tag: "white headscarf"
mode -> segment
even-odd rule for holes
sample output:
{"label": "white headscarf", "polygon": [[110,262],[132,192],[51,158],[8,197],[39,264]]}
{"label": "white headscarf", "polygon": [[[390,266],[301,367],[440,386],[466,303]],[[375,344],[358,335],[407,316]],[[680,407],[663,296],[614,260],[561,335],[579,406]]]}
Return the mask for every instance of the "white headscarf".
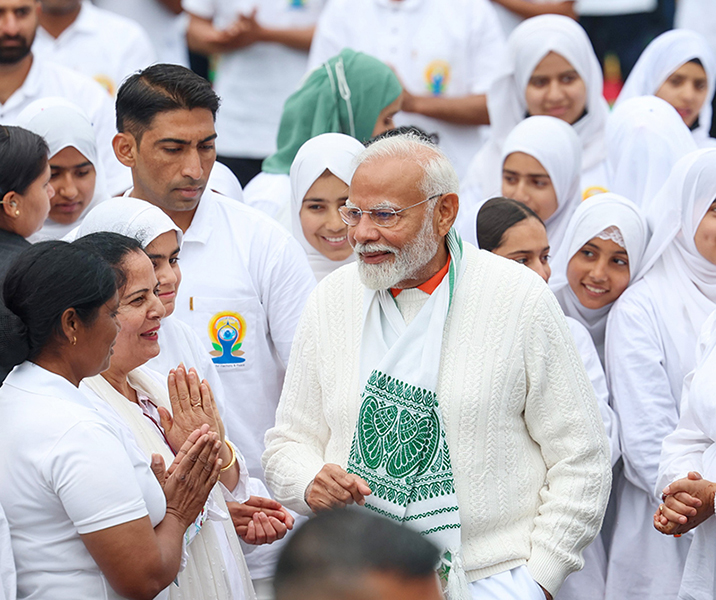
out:
{"label": "white headscarf", "polygon": [[700,146],[708,142],[712,118],[712,110],[711,101],[714,94],[716,74],[716,58],[708,43],[700,34],[687,30],[679,29],[665,32],[652,41],[643,52],[628,77],[616,102],[617,107],[623,102],[634,97],[655,94],[672,73],[692,59],[699,59],[706,73],[708,84],[708,93],[699,115],[698,127],[691,132]]}
{"label": "white headscarf", "polygon": [[182,242],[182,231],[161,209],[143,200],[124,196],[109,199],[93,209],[86,217],[76,232],[75,239],[97,232],[112,232],[136,239],[145,247],[159,236],[169,231],[176,231],[179,246]]}
{"label": "white headscarf", "polygon": [[607,151],[607,164],[610,181],[609,189],[630,199],[647,213],[648,206],[663,184],[675,163],[685,155],[697,149],[696,142],[676,110],[667,102],[654,96],[640,96],[622,102],[609,116],[606,129]]}
{"label": "white headscarf", "polygon": [[580,204],[581,143],[573,127],[559,119],[547,116],[535,116],[524,120],[514,128],[505,141],[502,154],[502,164],[511,153],[520,152],[530,155],[540,162],[549,175],[557,197],[558,208],[545,222],[548,238],[552,252],[556,253],[562,242],[571,216]]}
{"label": "white headscarf", "polygon": [[542,15],[525,20],[513,31],[508,40],[508,51],[504,56],[499,76],[492,85],[488,94],[488,109],[491,126],[491,138],[479,153],[477,163],[482,174],[479,178],[485,198],[498,193],[499,181],[495,174],[500,172],[499,159],[502,155],[502,147],[507,136],[514,127],[528,115],[525,93],[530,78],[539,62],[550,52],[557,53],[571,64],[583,80],[587,91],[586,114],[572,125],[581,140],[582,148],[582,172],[602,162],[606,155],[604,140],[604,130],[609,108],[603,96],[603,77],[601,68],[590,41],[584,29],[572,19],[558,15]]}
{"label": "white headscarf", "polygon": [[309,262],[318,281],[336,269],[355,260],[353,255],[342,261],[332,261],[314,248],[305,237],[301,224],[299,215],[304,197],[316,180],[327,170],[349,186],[355,169],[353,160],[365,147],[355,138],[339,133],[325,133],[310,139],[302,145],[295,157],[290,169],[291,193],[291,227],[293,235],[300,243],[306,252]]}
{"label": "white headscarf", "polygon": [[98,156],[95,132],[89,119],[80,107],[63,98],[55,97],[45,97],[37,100],[28,105],[18,116],[16,124],[43,137],[48,144],[50,159],[66,147],[72,147],[79,151],[95,168],[96,180],[93,198],[77,221],[68,225],[58,223],[48,218],[40,231],[29,238],[34,242],[50,239],[60,239],[79,225],[81,221],[93,207],[109,197],[106,188],[104,172]]}
{"label": "white headscarf", "polygon": [[695,151],[678,161],[651,205],[646,217],[653,233],[648,252],[650,259],[644,266],[644,281],[649,285],[662,323],[678,353],[686,373],[692,369],[695,346],[701,328],[709,315],[716,307],[716,266],[701,255],[696,247],[694,239],[698,226],[716,197],[716,148]]}
{"label": "white headscarf", "polygon": [[602,361],[604,352],[604,339],[607,317],[613,303],[599,309],[589,309],[583,306],[569,285],[567,278],[567,266],[572,257],[590,240],[611,227],[616,227],[621,235],[629,261],[630,285],[639,278],[648,240],[648,229],[646,221],[638,207],[628,199],[613,193],[595,195],[581,203],[570,220],[562,247],[555,259],[550,286],[558,299],[566,315],[578,320],[589,330]]}

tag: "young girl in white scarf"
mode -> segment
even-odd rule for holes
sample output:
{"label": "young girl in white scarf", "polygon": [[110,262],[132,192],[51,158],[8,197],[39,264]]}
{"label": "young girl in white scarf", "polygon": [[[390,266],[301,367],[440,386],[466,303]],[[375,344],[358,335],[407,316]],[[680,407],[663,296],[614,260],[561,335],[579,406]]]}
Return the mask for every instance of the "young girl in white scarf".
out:
{"label": "young girl in white scarf", "polygon": [[650,208],[647,218],[653,232],[645,265],[645,275],[620,298],[610,313],[607,328],[606,368],[613,405],[620,422],[625,477],[618,488],[617,521],[610,556],[607,592],[626,600],[676,599],[690,540],[688,536],[676,539],[661,535],[653,527],[653,516],[659,505],[654,495],[662,440],[676,428],[679,416],[683,379],[695,367],[695,350],[699,331],[710,313],[716,308],[716,214],[713,203],[716,196],[716,149],[695,151],[678,161]]}
{"label": "young girl in white scarf", "polygon": [[616,103],[617,107],[626,100],[639,96],[654,95],[667,101],[678,111],[684,122],[691,132],[699,148],[714,145],[714,141],[709,135],[712,119],[712,101],[716,83],[716,58],[707,41],[699,33],[681,29],[666,32],[654,39],[643,52],[626,81]]}
{"label": "young girl in white scarf", "polygon": [[347,238],[347,225],[342,221],[338,209],[347,201],[349,184],[355,169],[352,161],[365,147],[355,138],[339,133],[326,133],[306,141],[299,150],[290,168],[291,194],[291,230],[306,252],[309,262],[318,282],[336,269],[354,260],[352,249]]}
{"label": "young girl in white scarf", "polygon": [[580,25],[570,18],[557,15],[545,15],[529,19],[518,26],[509,37],[508,48],[501,70],[502,74],[493,84],[488,94],[488,109],[491,125],[491,138],[475,157],[463,182],[462,205],[474,204],[483,198],[498,194],[502,149],[508,135],[517,124],[529,116],[545,115],[559,118],[573,126],[580,139],[582,147],[581,186],[583,196],[606,191],[604,130],[608,113],[608,105],[602,95],[603,79],[601,68],[588,37]]}

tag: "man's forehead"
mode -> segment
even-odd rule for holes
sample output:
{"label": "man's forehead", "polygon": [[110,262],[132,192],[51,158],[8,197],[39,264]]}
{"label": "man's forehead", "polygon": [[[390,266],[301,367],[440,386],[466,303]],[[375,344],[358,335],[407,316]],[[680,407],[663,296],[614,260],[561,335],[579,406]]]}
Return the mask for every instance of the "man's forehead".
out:
{"label": "man's forehead", "polygon": [[157,113],[144,135],[156,140],[167,139],[175,139],[190,142],[196,142],[211,138],[216,134],[213,116],[210,110],[196,108],[198,109],[178,109]]}
{"label": "man's forehead", "polygon": [[423,174],[422,168],[417,162],[407,159],[388,158],[384,160],[372,160],[359,166],[355,173],[350,186],[349,196],[352,201],[365,200],[372,200],[378,197],[389,199],[399,202],[401,198],[411,199],[418,190]]}
{"label": "man's forehead", "polygon": [[35,9],[34,8],[39,4],[39,0],[0,0],[0,11],[14,10],[27,7]]}

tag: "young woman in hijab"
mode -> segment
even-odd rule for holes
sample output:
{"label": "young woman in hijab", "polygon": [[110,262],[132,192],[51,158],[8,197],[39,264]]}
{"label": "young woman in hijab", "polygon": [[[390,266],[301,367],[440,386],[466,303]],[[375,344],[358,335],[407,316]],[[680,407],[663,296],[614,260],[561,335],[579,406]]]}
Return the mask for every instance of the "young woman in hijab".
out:
{"label": "young woman in hijab", "polygon": [[[489,200],[482,205],[477,216],[477,236],[479,247],[527,266],[548,282],[551,274],[548,258],[550,251],[547,229],[537,214],[525,204],[512,199],[497,197]],[[590,334],[583,325],[571,317],[567,317],[567,322],[594,389],[610,444],[612,467],[620,457],[617,422],[609,403],[609,394],[603,368]],[[584,552],[585,565],[583,569],[570,575],[565,581],[555,600],[604,600],[607,559],[601,534]]]}
{"label": "young woman in hijab", "polygon": [[313,138],[304,143],[297,153],[290,170],[291,192],[291,226],[294,237],[299,241],[306,252],[313,271],[319,281],[334,270],[354,260],[352,250],[347,238],[347,226],[343,221],[338,210],[347,201],[349,184],[354,171],[353,160],[365,147],[353,137],[338,133],[326,133]]}
{"label": "young woman in hijab", "polygon": [[714,141],[709,136],[712,118],[712,101],[716,84],[716,58],[707,41],[699,33],[681,29],[666,32],[654,39],[643,52],[626,81],[616,103],[617,108],[624,101],[639,96],[654,95],[665,100],[676,109],[691,132],[698,146],[701,147],[713,145]]}
{"label": "young woman in hijab", "polygon": [[22,111],[17,120],[19,125],[43,137],[49,146],[51,175],[50,181],[55,191],[49,215],[41,230],[31,236],[30,241],[35,242],[47,239],[61,239],[79,224],[90,209],[109,196],[105,188],[104,177],[99,163],[95,133],[90,121],[80,108],[63,98],[50,97],[37,100]]}
{"label": "young woman in hijab", "polygon": [[226,500],[241,501],[247,498],[248,474],[235,448],[225,436],[224,426],[207,380],[200,381],[195,371],[180,366],[171,372],[165,382],[163,375],[155,375],[143,365],[159,353],[158,334],[165,311],[157,293],[158,284],[152,264],[137,240],[113,233],[96,233],[78,239],[72,244],[103,258],[115,269],[121,269],[126,279],[118,290],[119,304],[116,313],[120,327],[107,370],[83,381],[80,388],[97,409],[107,420],[127,429],[147,458],[159,453],[167,463],[180,449],[191,431],[204,425],[217,434],[221,447],[219,455],[223,463],[219,485],[214,487],[202,512],[184,536],[186,549],[185,566],[178,576],[178,585],[169,586],[168,598],[175,600],[201,598],[217,600],[252,600],[255,596],[241,548],[226,504]]}
{"label": "young woman in hijab", "polygon": [[492,86],[488,95],[488,109],[491,126],[491,137],[475,157],[462,186],[468,195],[478,200],[499,193],[499,177],[503,145],[508,135],[517,124],[529,116],[543,115],[557,117],[573,126],[581,141],[582,157],[580,188],[584,197],[605,191],[606,181],[604,130],[608,113],[608,105],[602,95],[603,79],[601,68],[590,41],[582,27],[572,19],[558,15],[544,15],[529,19],[518,26],[510,36],[501,75]]}
{"label": "young woman in hijab", "polygon": [[653,233],[644,267],[645,275],[620,298],[610,313],[607,329],[606,368],[614,408],[620,420],[625,481],[617,493],[617,520],[610,557],[608,588],[617,597],[630,599],[676,598],[689,542],[688,538],[673,539],[662,536],[653,529],[653,515],[658,506],[654,492],[662,442],[678,423],[684,377],[694,368],[698,334],[716,305],[716,148],[695,151],[678,161],[650,208],[647,219]]}
{"label": "young woman in hijab", "polygon": [[249,183],[244,191],[244,202],[273,216],[278,216],[280,211],[289,209],[291,194],[289,176],[290,167],[299,149],[307,140],[320,134],[330,132],[343,133],[364,142],[386,130],[394,128],[393,117],[400,109],[402,98],[402,86],[392,69],[377,59],[365,54],[344,48],[339,54],[308,74],[300,88],[286,101],[277,138],[278,151],[263,162],[262,172]]}
{"label": "young woman in hijab", "polygon": [[667,178],[675,163],[685,155],[696,150],[697,146],[692,135],[675,109],[667,102],[654,96],[642,96],[624,100],[608,117],[606,130],[609,189],[632,200],[646,215],[650,204]]}
{"label": "young woman in hijab", "polygon": [[[501,195],[524,203],[537,213],[546,226],[552,253],[556,253],[561,244],[570,218],[580,204],[581,143],[574,129],[561,119],[544,116],[528,117],[518,124],[508,135],[502,149]],[[475,221],[481,202],[469,210],[470,197],[465,204],[461,194],[461,206],[458,216],[458,229],[466,240],[475,243]]]}
{"label": "young woman in hijab", "polygon": [[607,317],[614,303],[633,281],[637,281],[648,240],[648,227],[642,214],[632,202],[618,195],[609,193],[597,195],[582,202],[570,220],[562,247],[555,257],[550,285],[566,315],[575,319],[585,326],[591,335],[598,353],[603,362]]}

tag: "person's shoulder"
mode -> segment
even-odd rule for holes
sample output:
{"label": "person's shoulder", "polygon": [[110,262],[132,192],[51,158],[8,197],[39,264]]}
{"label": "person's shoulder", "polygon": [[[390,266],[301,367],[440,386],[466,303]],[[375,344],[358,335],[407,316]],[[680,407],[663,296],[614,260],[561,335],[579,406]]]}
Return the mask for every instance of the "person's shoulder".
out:
{"label": "person's shoulder", "polygon": [[[82,10],[86,10],[90,18],[88,20],[93,30],[99,33],[107,33],[111,34],[113,38],[121,38],[127,35],[134,37],[138,37],[145,38],[147,35],[144,29],[136,21],[112,11],[102,8],[91,3],[84,3]],[[125,38],[128,44],[130,40]]]}
{"label": "person's shoulder", "polygon": [[63,65],[34,56],[34,60],[40,64],[42,70],[40,82],[43,89],[42,95],[61,95],[74,102],[81,108],[86,109],[88,100],[94,102],[100,96],[102,100],[109,99],[108,92],[96,81],[88,76],[73,70]]}
{"label": "person's shoulder", "polygon": [[292,238],[290,232],[283,227],[276,221],[261,211],[246,204],[213,191],[209,190],[202,201],[207,200],[215,204],[224,215],[248,234],[254,237],[263,237],[270,236],[279,239]]}

